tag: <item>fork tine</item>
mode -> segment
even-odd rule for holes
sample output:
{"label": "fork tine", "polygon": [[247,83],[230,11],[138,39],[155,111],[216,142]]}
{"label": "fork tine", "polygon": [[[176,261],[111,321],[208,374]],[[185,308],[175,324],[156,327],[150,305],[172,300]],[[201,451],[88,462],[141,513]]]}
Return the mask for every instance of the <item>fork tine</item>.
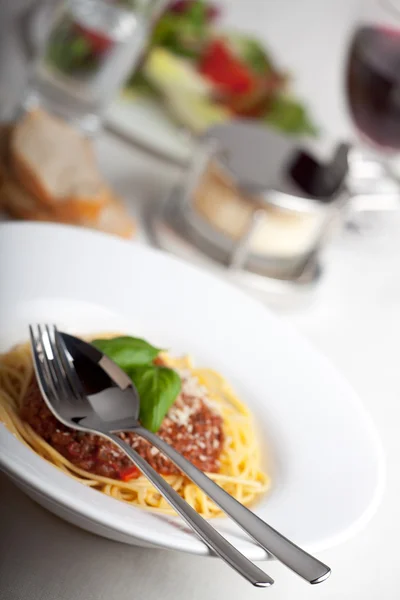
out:
{"label": "fork tine", "polygon": [[36,376],[38,380],[39,385],[45,390],[47,388],[48,384],[44,376],[42,364],[39,357],[38,348],[41,345],[36,336],[32,325],[29,325],[30,339],[33,358],[34,368]]}
{"label": "fork tine", "polygon": [[57,356],[55,346],[53,340],[54,326],[53,329],[53,333],[50,327],[47,323],[44,327],[48,341],[48,345],[51,351],[52,358],[49,362],[54,380],[57,382],[57,387],[61,392],[67,400],[69,393],[68,395],[69,390],[65,385],[65,376],[62,371],[60,366],[60,362]]}
{"label": "fork tine", "polygon": [[81,400],[87,399],[76,373],[73,364],[71,364],[71,360],[68,355],[68,352],[56,326],[54,326],[55,344],[55,351],[57,356],[61,363],[61,366],[66,377],[69,385],[75,398]]}
{"label": "fork tine", "polygon": [[43,365],[44,365],[48,376],[51,382],[54,393],[56,398],[65,397],[65,389],[54,367],[54,356],[52,351],[50,338],[47,326],[38,324],[37,326],[43,354]]}
{"label": "fork tine", "polygon": [[75,397],[74,391],[69,384],[69,381],[63,369],[63,367],[54,339],[55,339],[54,326],[44,325],[48,343],[48,349],[50,349],[51,357],[47,357],[50,370],[52,374],[53,380],[55,380],[57,384],[57,390],[63,401],[63,402],[74,403]]}
{"label": "fork tine", "polygon": [[36,334],[34,328],[31,324],[29,327],[35,374],[43,396],[48,406],[51,399],[52,403],[57,398],[57,394],[53,384],[50,372],[45,350],[42,339],[40,326],[36,324]]}

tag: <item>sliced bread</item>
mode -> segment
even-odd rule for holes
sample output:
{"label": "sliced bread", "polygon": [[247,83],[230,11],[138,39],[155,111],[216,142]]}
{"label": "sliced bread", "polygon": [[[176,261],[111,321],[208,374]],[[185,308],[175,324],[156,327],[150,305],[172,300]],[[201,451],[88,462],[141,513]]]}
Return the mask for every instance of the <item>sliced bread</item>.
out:
{"label": "sliced bread", "polygon": [[0,188],[0,203],[14,218],[40,221],[61,222],[89,227],[122,237],[129,238],[135,233],[135,225],[133,220],[127,213],[121,201],[117,197],[110,198],[109,203],[105,205],[95,219],[63,219],[49,207],[38,202],[37,198],[28,192],[17,182],[8,177]]}
{"label": "sliced bread", "polygon": [[125,208],[119,199],[115,198],[102,208],[102,209],[96,220],[90,223],[81,222],[82,224],[107,233],[114,234],[121,237],[130,238],[134,235],[136,228],[134,221],[127,213]]}
{"label": "sliced bread", "polygon": [[61,217],[66,219],[89,218],[96,218],[104,204],[108,201],[110,192],[99,171],[91,143],[78,132],[62,121],[38,109],[26,114],[16,125],[11,135],[10,150],[10,165],[21,184],[42,203],[54,208]]}
{"label": "sliced bread", "polygon": [[7,211],[10,215],[18,219],[23,219],[41,221],[52,221],[56,220],[51,210],[47,207],[40,204],[37,199],[16,182],[9,178],[3,183],[0,189],[0,203]]}

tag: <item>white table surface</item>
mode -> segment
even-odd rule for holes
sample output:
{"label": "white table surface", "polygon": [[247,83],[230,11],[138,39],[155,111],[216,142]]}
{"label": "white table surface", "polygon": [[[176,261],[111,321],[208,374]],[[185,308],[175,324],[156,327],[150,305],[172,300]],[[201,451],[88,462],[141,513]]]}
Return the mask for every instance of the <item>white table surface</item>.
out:
{"label": "white table surface", "polygon": [[[218,560],[125,546],[99,538],[64,523],[29,500],[0,474],[0,598],[6,600],[126,600],[133,598],[176,600],[190,600],[267,597],[278,600],[298,599],[340,600],[396,600],[399,596],[397,578],[398,541],[400,537],[400,520],[398,510],[400,503],[400,380],[399,376],[400,302],[400,215],[389,214],[372,220],[360,235],[347,231],[334,243],[324,259],[325,272],[313,304],[303,310],[284,314],[282,318],[288,319],[337,365],[360,395],[374,419],[382,438],[387,458],[388,476],[386,493],[377,514],[365,530],[341,546],[325,551],[320,557],[332,567],[332,577],[320,586],[310,587],[277,563],[268,563],[268,570],[276,581],[275,586],[265,591],[252,589]],[[285,26],[288,41],[297,33],[298,44],[288,44],[289,64],[298,65],[301,74],[299,85],[310,97],[331,135],[343,135],[348,129],[339,100],[339,70],[343,40],[355,3],[348,0],[259,0],[260,12],[272,15],[281,28]],[[177,176],[176,169],[104,134],[99,141],[99,156],[104,170],[120,193],[125,196],[133,213],[139,215],[144,204],[168,190]],[[303,40],[312,34],[322,50],[313,54],[306,43],[299,41],[298,29],[305,32]],[[280,46],[276,28],[266,18],[257,20],[274,40],[275,45]],[[326,77],[326,85],[310,71],[310,65],[321,73],[328,57],[332,77]],[[320,23],[321,27],[305,30],[306,22]],[[303,9],[295,15],[288,10],[295,5]],[[146,236],[140,231],[138,236],[139,242],[146,243]],[[233,10],[239,10],[237,0],[232,0]]]}

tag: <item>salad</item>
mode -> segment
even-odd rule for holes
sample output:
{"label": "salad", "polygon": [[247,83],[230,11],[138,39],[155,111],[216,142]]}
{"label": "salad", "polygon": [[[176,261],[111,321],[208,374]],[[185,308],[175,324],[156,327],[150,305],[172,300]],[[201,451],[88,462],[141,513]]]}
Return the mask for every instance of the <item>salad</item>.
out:
{"label": "salad", "polygon": [[217,30],[216,23],[220,13],[217,7],[204,0],[174,0],[155,25],[148,50],[140,69],[133,74],[126,87],[127,93],[145,94],[163,102],[170,114],[180,123],[199,133],[210,126],[236,116],[257,119],[289,134],[298,135],[315,135],[317,130],[304,105],[291,95],[288,89],[289,76],[279,69],[263,46],[255,39],[240,33]]}
{"label": "salad", "polygon": [[[291,135],[316,135],[316,128],[304,105],[290,94],[288,74],[280,70],[264,47],[254,38],[240,33],[219,30],[216,25],[220,13],[218,8],[205,0],[174,0],[155,23],[149,43],[140,65],[128,80],[124,92],[126,99],[141,95],[159,102],[175,120],[195,133],[201,133],[211,126],[235,117],[242,117],[256,119]],[[46,57],[49,65],[66,75],[81,78],[94,73],[112,50],[114,40],[108,39],[105,31],[96,31],[76,22],[72,13],[69,19],[65,19],[50,37]],[[126,7],[132,5],[132,0],[109,0]]]}

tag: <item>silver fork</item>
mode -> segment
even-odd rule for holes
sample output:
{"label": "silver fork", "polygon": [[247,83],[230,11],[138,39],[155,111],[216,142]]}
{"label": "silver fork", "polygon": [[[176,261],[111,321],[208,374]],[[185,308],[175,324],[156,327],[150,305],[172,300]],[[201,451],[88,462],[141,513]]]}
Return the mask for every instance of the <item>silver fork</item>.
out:
{"label": "silver fork", "polygon": [[[266,587],[275,583],[272,579],[243,555],[221,535],[204,519],[128,444],[110,431],[108,422],[100,420],[82,389],[75,372],[70,364],[61,338],[53,327],[37,325],[36,329],[30,326],[30,335],[35,372],[40,390],[47,405],[56,418],[70,428],[98,435],[115,443],[132,461],[176,511],[205,543],[208,547],[252,584],[257,587]],[[96,428],[90,425],[96,422]]]}

